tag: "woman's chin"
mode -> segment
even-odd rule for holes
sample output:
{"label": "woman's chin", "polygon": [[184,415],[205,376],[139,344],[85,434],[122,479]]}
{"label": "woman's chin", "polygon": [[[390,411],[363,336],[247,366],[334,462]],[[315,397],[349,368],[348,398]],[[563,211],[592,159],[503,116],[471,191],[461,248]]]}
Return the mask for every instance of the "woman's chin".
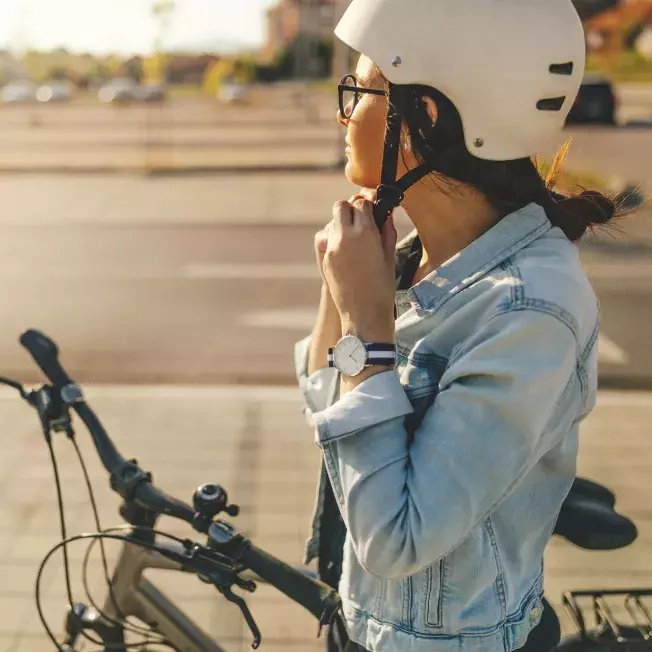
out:
{"label": "woman's chin", "polygon": [[374,175],[366,174],[362,171],[349,159],[344,170],[345,175],[349,182],[356,186],[375,189],[380,184],[380,180]]}

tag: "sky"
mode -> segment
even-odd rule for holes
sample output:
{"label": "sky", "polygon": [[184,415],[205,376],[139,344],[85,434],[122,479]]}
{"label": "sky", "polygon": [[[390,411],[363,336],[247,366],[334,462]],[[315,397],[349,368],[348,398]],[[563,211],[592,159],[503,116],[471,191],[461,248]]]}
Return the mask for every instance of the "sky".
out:
{"label": "sky", "polygon": [[[149,12],[154,0],[0,0],[0,47],[44,49],[64,47],[72,51],[136,53],[144,53],[152,50],[156,38],[155,24]],[[165,47],[178,48],[196,45],[256,47],[264,43],[265,33],[264,11],[277,0],[176,0],[176,8],[165,43]]]}

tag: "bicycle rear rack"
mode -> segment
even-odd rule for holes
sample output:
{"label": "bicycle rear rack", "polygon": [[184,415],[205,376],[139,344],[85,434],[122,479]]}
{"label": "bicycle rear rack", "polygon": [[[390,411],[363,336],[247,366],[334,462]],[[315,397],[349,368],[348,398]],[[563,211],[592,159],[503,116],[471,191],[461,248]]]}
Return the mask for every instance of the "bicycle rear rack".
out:
{"label": "bicycle rear rack", "polygon": [[[652,589],[637,590],[621,590],[583,591],[571,591],[563,594],[562,603],[568,613],[581,639],[598,642],[607,650],[617,648],[622,651],[623,647],[629,650],[652,650],[652,618],[650,605],[646,603],[645,598],[652,598]],[[624,623],[614,615],[613,608],[623,603],[626,612],[631,619],[631,623]],[[590,613],[594,624],[587,625],[587,617]]]}

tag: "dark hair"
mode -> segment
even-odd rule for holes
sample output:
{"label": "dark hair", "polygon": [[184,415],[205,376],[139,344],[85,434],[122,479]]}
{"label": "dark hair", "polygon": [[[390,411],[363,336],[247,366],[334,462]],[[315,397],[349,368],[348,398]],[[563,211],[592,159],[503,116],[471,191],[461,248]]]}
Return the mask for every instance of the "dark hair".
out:
{"label": "dark hair", "polygon": [[[608,223],[614,216],[622,214],[613,199],[599,192],[581,189],[576,195],[562,195],[554,190],[570,143],[565,144],[557,155],[547,175],[543,177],[536,158],[524,158],[506,161],[490,161],[473,156],[465,145],[463,127],[460,115],[453,103],[442,93],[430,87],[417,85],[402,86],[404,131],[410,141],[412,151],[419,162],[432,164],[436,173],[431,176],[440,190],[452,194],[459,186],[459,182],[469,185],[483,194],[502,217],[534,201],[542,206],[552,224],[560,228],[571,241],[578,241],[588,229]],[[424,95],[430,98],[437,104],[438,118],[434,125],[427,111]]]}

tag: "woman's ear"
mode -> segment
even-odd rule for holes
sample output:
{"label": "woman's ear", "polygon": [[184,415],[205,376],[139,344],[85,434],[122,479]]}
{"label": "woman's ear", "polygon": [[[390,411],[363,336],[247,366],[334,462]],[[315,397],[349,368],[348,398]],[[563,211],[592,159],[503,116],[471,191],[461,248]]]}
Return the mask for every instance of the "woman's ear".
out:
{"label": "woman's ear", "polygon": [[438,121],[438,108],[434,100],[427,96],[423,96],[422,100],[425,103],[427,112],[433,123],[434,124]]}

